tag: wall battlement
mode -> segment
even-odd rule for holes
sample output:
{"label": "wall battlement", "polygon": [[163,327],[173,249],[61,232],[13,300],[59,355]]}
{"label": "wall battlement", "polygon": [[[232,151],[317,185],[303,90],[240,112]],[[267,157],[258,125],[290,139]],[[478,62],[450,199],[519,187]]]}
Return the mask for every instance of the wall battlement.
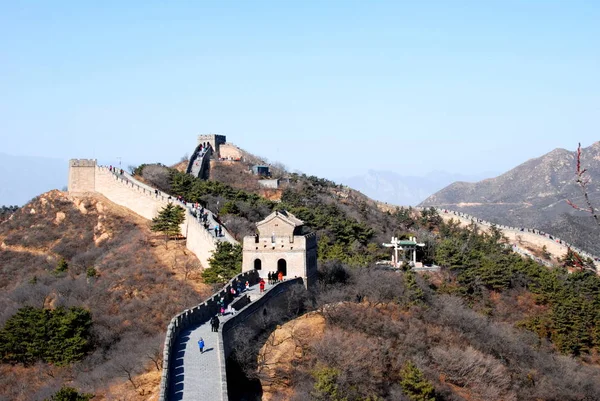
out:
{"label": "wall battlement", "polygon": [[72,167],[94,167],[98,164],[96,159],[70,159],[69,162],[69,166]]}

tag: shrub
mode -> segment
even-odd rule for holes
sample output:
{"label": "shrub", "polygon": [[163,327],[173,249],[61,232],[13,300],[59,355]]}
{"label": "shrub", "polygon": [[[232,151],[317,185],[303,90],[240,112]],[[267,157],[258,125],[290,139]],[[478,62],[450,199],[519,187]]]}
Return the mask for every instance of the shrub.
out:
{"label": "shrub", "polygon": [[71,387],[64,386],[56,393],[49,398],[43,401],[88,401],[95,397],[93,394],[85,393],[78,393],[77,390]]}

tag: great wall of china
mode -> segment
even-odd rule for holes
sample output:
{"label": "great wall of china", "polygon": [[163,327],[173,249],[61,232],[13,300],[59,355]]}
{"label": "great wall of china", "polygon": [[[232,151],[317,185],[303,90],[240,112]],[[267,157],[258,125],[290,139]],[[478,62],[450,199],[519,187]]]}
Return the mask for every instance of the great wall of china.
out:
{"label": "great wall of china", "polygon": [[[168,326],[164,344],[163,359],[163,368],[159,400],[192,400],[223,401],[228,400],[226,365],[228,357],[232,351],[237,331],[244,326],[265,326],[267,311],[274,311],[290,302],[295,293],[288,290],[292,287],[304,289],[302,277],[289,280],[268,287],[266,292],[260,294],[257,289],[258,275],[255,271],[246,271],[233,279],[219,291],[201,304],[185,310],[173,318]],[[127,208],[149,220],[156,216],[159,210],[170,202],[175,202],[174,198],[138,181],[126,172],[111,170],[104,166],[98,166],[95,160],[74,159],[69,162],[69,193],[98,192],[116,204]],[[185,221],[180,228],[187,238],[186,245],[198,258],[204,267],[208,267],[208,261],[218,241],[237,242],[225,228],[223,238],[217,239],[195,218],[189,205],[183,204],[186,208]],[[207,332],[208,320],[217,313],[218,302],[222,299],[239,311],[236,315],[225,318],[218,333]],[[560,242],[548,234],[543,234],[531,229],[497,226],[505,232],[525,233],[539,236],[566,249],[568,244]],[[444,218],[456,217],[466,222],[472,221],[484,227],[490,227],[490,223],[462,213],[437,209]],[[196,338],[201,333],[215,352],[200,355],[194,345]],[[211,156],[197,148],[188,168],[188,171],[198,157],[202,160],[198,170],[189,172],[201,177],[202,164]],[[236,281],[249,282],[250,287],[244,294],[234,297],[230,291]],[[583,256],[595,258],[587,252],[571,247]],[[209,220],[211,225],[218,223],[209,211]]]}
{"label": "great wall of china", "polygon": [[[305,292],[304,280],[300,278],[289,279],[268,287],[263,294],[258,291],[258,275],[253,270],[238,275],[219,291],[200,304],[185,310],[172,318],[167,328],[163,351],[163,367],[159,400],[189,400],[228,401],[226,362],[232,351],[237,332],[243,327],[264,325],[269,316],[275,316],[278,309],[289,304],[296,291],[288,291],[293,287]],[[115,203],[125,207],[149,220],[156,216],[161,208],[171,202],[176,202],[174,197],[160,192],[134,178],[126,172],[97,165],[96,160],[74,159],[69,161],[69,192],[74,194],[81,193],[99,193]],[[181,227],[181,232],[186,234],[186,247],[195,254],[204,267],[208,267],[208,261],[218,241],[238,242],[223,228],[223,236],[217,240],[193,215],[190,206],[180,203],[186,210],[185,220]],[[218,302],[222,299],[237,311],[236,315],[224,318],[219,333],[212,333],[207,328],[209,319],[218,313]],[[235,281],[249,282],[250,288],[238,297],[232,296],[230,291]],[[200,334],[215,352],[199,355],[195,341]],[[209,221],[212,226],[218,223],[208,210]]]}

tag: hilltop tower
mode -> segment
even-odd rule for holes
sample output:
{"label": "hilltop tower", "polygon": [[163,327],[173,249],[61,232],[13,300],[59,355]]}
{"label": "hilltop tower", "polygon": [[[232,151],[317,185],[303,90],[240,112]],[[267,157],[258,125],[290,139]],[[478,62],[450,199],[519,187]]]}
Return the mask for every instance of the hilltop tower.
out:
{"label": "hilltop tower", "polygon": [[97,161],[94,159],[70,159],[69,164],[68,191],[73,193],[90,192],[94,192],[96,188],[95,178]]}
{"label": "hilltop tower", "polygon": [[206,135],[198,135],[198,146],[202,144],[208,143],[213,150],[213,157],[217,159],[220,157],[220,146],[226,143],[226,135],[211,134]]}
{"label": "hilltop tower", "polygon": [[260,276],[266,280],[269,272],[282,272],[285,278],[303,277],[307,289],[316,283],[317,273],[317,242],[315,233],[302,234],[303,222],[287,211],[275,211],[257,224],[258,233],[254,236],[243,237],[243,257],[242,272],[257,270]]}

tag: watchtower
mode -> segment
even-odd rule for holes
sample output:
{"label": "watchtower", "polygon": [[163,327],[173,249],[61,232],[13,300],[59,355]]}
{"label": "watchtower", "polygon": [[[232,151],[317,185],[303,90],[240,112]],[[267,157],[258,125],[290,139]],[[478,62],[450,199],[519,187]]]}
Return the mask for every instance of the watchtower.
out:
{"label": "watchtower", "polygon": [[211,134],[206,135],[198,135],[198,144],[204,144],[202,145],[208,144],[212,147],[214,154],[213,152],[214,157],[218,159],[220,156],[220,145],[225,144],[226,142],[226,135]]}
{"label": "watchtower", "polygon": [[69,164],[68,191],[71,192],[95,192],[95,177],[97,161],[94,159],[70,159]]}
{"label": "watchtower", "polygon": [[297,218],[291,213],[284,211],[275,211],[261,221],[256,224],[258,232],[255,236],[245,236],[243,242],[243,255],[242,272],[256,270],[262,278],[267,279],[268,273],[281,272],[286,278],[303,277],[307,289],[315,284],[317,276],[317,243],[315,233],[302,234],[304,222]]}

